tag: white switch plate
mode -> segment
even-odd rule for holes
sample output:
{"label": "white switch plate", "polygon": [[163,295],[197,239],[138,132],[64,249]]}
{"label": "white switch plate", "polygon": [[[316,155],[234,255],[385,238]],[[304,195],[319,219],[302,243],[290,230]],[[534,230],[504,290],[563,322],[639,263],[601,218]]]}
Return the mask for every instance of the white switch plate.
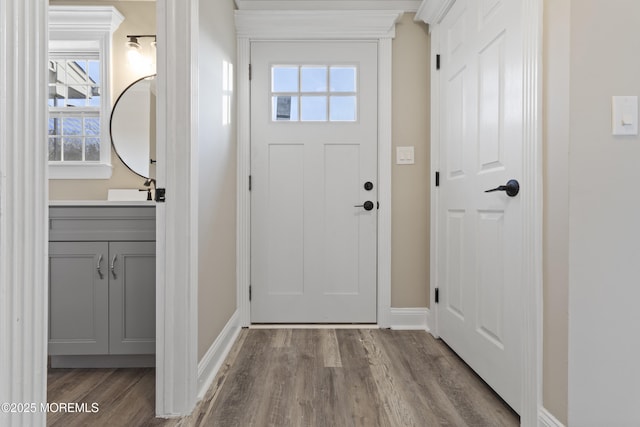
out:
{"label": "white switch plate", "polygon": [[414,146],[405,146],[403,147],[396,147],[396,164],[401,165],[415,164]]}
{"label": "white switch plate", "polygon": [[638,135],[638,96],[612,96],[612,135]]}

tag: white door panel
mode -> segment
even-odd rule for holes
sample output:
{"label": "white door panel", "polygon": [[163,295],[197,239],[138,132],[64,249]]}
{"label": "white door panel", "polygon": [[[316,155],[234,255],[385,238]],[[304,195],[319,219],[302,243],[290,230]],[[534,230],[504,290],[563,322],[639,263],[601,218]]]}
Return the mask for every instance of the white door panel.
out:
{"label": "white door panel", "polygon": [[[252,226],[251,319],[252,323],[376,323],[376,247],[377,209],[368,211],[356,206],[367,200],[377,202],[377,44],[370,42],[256,42],[252,44],[251,121]],[[366,191],[363,184],[368,181],[373,182],[374,190]]]}
{"label": "white door panel", "polygon": [[521,357],[519,330],[522,217],[520,197],[510,197],[503,191],[488,193],[484,191],[504,184],[511,179],[520,179],[522,172],[522,53],[520,1],[483,0],[477,1],[458,0],[439,26],[441,59],[440,86],[442,101],[440,163],[442,169],[438,203],[439,209],[438,218],[440,258],[437,272],[440,301],[438,316],[438,332],[445,341],[518,412],[520,408]]}

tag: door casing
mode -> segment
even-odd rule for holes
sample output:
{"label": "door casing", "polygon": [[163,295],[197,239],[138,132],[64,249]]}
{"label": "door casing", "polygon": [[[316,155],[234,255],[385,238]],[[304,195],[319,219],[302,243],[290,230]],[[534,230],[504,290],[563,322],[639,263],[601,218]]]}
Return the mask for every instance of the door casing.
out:
{"label": "door casing", "polygon": [[250,154],[250,47],[252,41],[266,40],[273,41],[310,40],[376,41],[378,45],[378,195],[380,206],[378,213],[378,254],[377,291],[378,295],[377,310],[378,324],[381,328],[390,326],[391,282],[391,128],[391,43],[395,35],[395,25],[402,15],[401,11],[276,11],[240,10],[235,13],[238,52],[237,57],[238,146],[237,163],[237,299],[241,326],[247,327],[251,325],[249,293],[251,264],[250,253],[251,236],[249,178],[251,173]]}
{"label": "door casing", "polygon": [[[542,248],[543,195],[542,178],[542,69],[541,59],[542,47],[542,12],[543,0],[522,0],[523,46],[523,165],[522,182],[527,183],[528,191],[521,192],[523,213],[523,249],[521,325],[522,349],[521,373],[522,377],[521,414],[521,426],[537,426],[540,419],[544,417],[542,402]],[[439,24],[456,0],[425,0],[416,17],[428,24],[431,35],[431,63],[436,65],[440,37]],[[438,76],[434,66],[431,76],[431,170],[434,175],[440,168],[438,162],[441,144],[440,137],[440,105],[443,101],[440,97]],[[438,189],[434,186],[431,190],[431,223],[430,262],[433,267],[438,265]],[[432,267],[430,281],[431,333],[438,338],[437,312],[439,308],[435,301],[435,290],[438,286],[436,269]]]}

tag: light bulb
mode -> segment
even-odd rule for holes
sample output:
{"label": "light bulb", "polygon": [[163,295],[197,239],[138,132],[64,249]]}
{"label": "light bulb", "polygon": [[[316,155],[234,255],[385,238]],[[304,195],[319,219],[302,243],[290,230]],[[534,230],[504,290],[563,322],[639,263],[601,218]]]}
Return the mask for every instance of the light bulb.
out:
{"label": "light bulb", "polygon": [[141,47],[138,41],[137,37],[129,37],[129,39],[126,43],[126,46],[131,50],[136,49],[134,50],[139,50]]}
{"label": "light bulb", "polygon": [[129,49],[127,52],[127,56],[129,64],[133,67],[135,68],[139,68],[139,67],[143,62],[143,57],[141,53],[138,49]]}
{"label": "light bulb", "polygon": [[138,40],[139,37],[153,37],[151,36],[128,36],[128,41],[126,42],[127,50],[127,57],[129,65],[138,72],[149,74],[154,72],[155,66],[153,57],[155,57],[155,36],[153,42],[150,43],[152,47],[149,58],[143,54],[143,50]]}

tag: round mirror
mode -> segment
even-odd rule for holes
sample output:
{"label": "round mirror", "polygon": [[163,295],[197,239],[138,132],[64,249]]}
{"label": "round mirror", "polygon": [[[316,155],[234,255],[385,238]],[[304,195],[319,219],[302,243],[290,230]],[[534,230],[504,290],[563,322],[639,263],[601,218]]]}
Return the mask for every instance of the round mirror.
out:
{"label": "round mirror", "polygon": [[118,156],[129,169],[144,178],[151,178],[150,166],[155,160],[156,131],[156,90],[155,75],[150,75],[142,78],[134,82],[125,89],[117,99],[112,111],[110,123],[110,132],[112,145]]}

